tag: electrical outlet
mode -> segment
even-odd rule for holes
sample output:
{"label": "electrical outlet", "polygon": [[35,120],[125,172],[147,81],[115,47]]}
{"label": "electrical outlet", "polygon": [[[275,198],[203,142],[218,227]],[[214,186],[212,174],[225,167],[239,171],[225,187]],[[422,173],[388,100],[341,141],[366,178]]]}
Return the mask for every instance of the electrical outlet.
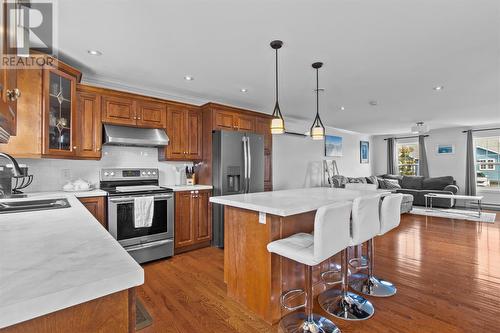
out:
{"label": "electrical outlet", "polygon": [[266,224],[266,213],[264,212],[259,212],[259,223],[262,224]]}

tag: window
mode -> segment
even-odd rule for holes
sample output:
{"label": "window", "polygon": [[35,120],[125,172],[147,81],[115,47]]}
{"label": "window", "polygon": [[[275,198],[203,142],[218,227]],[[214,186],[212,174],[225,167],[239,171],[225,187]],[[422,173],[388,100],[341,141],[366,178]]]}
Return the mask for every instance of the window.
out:
{"label": "window", "polygon": [[494,137],[475,138],[474,142],[476,158],[476,185],[478,190],[485,189],[500,190],[500,136],[492,136]]}
{"label": "window", "polygon": [[396,146],[397,146],[397,154],[398,170],[400,175],[419,175],[418,169],[419,153],[418,141],[412,141],[410,142],[398,142]]}

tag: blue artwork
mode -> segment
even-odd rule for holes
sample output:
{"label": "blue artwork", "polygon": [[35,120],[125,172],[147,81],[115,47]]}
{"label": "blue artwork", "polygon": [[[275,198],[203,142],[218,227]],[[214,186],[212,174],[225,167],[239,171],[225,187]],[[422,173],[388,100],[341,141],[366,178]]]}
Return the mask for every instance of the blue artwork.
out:
{"label": "blue artwork", "polygon": [[343,137],[326,135],[325,138],[325,156],[328,157],[337,157],[342,156],[342,138]]}
{"label": "blue artwork", "polygon": [[437,153],[440,154],[452,154],[454,153],[454,149],[453,145],[438,145],[437,149]]}
{"label": "blue artwork", "polygon": [[369,142],[367,141],[360,141],[360,163],[369,163]]}

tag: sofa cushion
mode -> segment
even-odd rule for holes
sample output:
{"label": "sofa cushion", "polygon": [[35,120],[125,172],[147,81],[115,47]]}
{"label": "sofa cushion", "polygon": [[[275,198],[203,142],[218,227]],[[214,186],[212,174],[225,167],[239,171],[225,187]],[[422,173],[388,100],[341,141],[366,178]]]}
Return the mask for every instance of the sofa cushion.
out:
{"label": "sofa cushion", "polygon": [[403,176],[402,180],[401,181],[401,187],[407,189],[412,189],[421,190],[423,186],[424,177],[422,176]]}
{"label": "sofa cushion", "polygon": [[401,181],[403,177],[404,176],[393,174],[385,174],[377,177],[387,179],[393,179],[398,180],[398,181],[401,185]]}
{"label": "sofa cushion", "polygon": [[361,183],[366,184],[367,182],[365,177],[347,177],[347,183]]}
{"label": "sofa cushion", "polygon": [[423,182],[422,189],[427,190],[442,190],[448,185],[452,185],[454,184],[454,180],[452,176],[445,176],[441,177],[435,177],[424,179]]}

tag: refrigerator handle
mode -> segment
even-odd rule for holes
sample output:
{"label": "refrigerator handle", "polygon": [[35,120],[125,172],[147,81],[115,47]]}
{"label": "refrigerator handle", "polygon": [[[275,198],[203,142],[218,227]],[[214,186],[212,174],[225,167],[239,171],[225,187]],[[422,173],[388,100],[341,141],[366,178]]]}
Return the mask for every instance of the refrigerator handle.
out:
{"label": "refrigerator handle", "polygon": [[248,157],[247,161],[248,167],[248,176],[247,180],[248,180],[247,188],[247,192],[248,194],[250,190],[251,174],[251,167],[252,163],[251,154],[250,139],[248,136],[246,141],[247,143],[247,151]]}
{"label": "refrigerator handle", "polygon": [[247,140],[246,136],[243,136],[242,138],[243,146],[244,164],[244,169],[243,188],[243,193],[247,193],[247,188],[248,168],[247,151],[247,147],[246,140]]}

